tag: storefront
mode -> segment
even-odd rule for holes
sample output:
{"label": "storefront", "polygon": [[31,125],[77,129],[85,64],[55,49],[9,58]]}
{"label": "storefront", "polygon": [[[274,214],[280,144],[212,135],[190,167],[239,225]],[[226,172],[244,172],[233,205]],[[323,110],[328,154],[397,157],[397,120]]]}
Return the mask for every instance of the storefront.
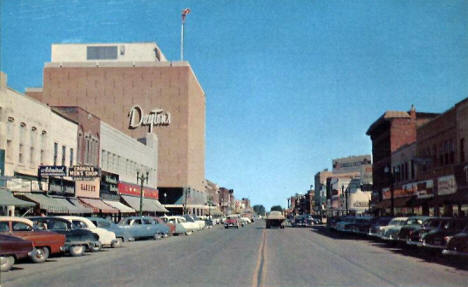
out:
{"label": "storefront", "polygon": [[21,211],[19,210],[24,211],[30,208],[33,208],[36,204],[28,201],[22,200],[13,196],[13,194],[9,190],[2,188],[0,188],[0,208],[1,212],[0,212],[2,215],[13,216],[17,215],[19,216],[23,214],[19,212]]}
{"label": "storefront", "polygon": [[[170,212],[158,201],[159,193],[157,189],[147,187],[143,187],[143,193],[141,205],[142,213],[144,214],[153,215],[165,213]],[[138,213],[140,210],[140,205],[141,187],[136,185],[122,182],[118,183],[119,192],[123,201],[132,208]]]}

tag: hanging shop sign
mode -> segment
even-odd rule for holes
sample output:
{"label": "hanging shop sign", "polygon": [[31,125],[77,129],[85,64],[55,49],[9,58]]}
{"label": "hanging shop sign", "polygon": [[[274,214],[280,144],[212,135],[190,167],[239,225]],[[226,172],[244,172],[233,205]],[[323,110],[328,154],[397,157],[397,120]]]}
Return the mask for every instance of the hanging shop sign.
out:
{"label": "hanging shop sign", "polygon": [[455,193],[457,189],[457,187],[454,175],[449,175],[447,176],[439,177],[438,179],[438,183],[437,194],[440,195],[446,195]]}
{"label": "hanging shop sign", "polygon": [[92,166],[74,166],[69,169],[69,176],[70,176],[75,179],[91,179],[100,177],[100,169],[96,167]]}
{"label": "hanging shop sign", "polygon": [[166,126],[170,125],[171,121],[171,115],[169,112],[165,112],[163,109],[157,108],[150,111],[149,114],[145,114],[142,108],[138,104],[131,107],[129,114],[129,126],[131,129],[135,129],[141,126],[149,126],[149,132],[152,132],[154,126]]}
{"label": "hanging shop sign", "polygon": [[59,177],[63,177],[67,176],[67,170],[66,166],[39,166],[38,173],[41,177],[47,177],[52,176]]}
{"label": "hanging shop sign", "polygon": [[49,193],[64,195],[69,195],[73,196],[75,192],[75,182],[51,177],[49,180],[49,185],[48,189]]}
{"label": "hanging shop sign", "polygon": [[417,192],[416,190],[417,198],[419,199],[430,198],[434,196],[433,189],[433,180],[425,180],[427,181],[423,181],[417,182]]}
{"label": "hanging shop sign", "polygon": [[[120,182],[118,185],[119,193],[127,195],[140,196],[141,190],[141,186],[135,185],[136,184],[131,184]],[[159,199],[159,193],[157,189],[149,188],[144,186],[143,191],[143,197],[148,198]]]}
{"label": "hanging shop sign", "polygon": [[100,196],[100,178],[96,178],[92,180],[81,180],[75,181],[75,196],[78,197],[99,198]]}
{"label": "hanging shop sign", "polygon": [[119,175],[117,174],[107,172],[103,171],[101,175],[101,194],[106,193],[118,195],[118,191],[119,191],[118,187],[119,179]]}

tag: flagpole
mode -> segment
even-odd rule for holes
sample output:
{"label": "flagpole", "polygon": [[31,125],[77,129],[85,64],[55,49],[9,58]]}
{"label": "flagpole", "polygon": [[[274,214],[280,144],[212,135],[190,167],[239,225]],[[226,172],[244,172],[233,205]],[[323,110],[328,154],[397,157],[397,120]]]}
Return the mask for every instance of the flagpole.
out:
{"label": "flagpole", "polygon": [[183,61],[183,54],[184,38],[184,24],[185,20],[183,16],[182,20],[181,31],[181,50],[180,54],[181,52],[180,58],[181,56],[181,61]]}

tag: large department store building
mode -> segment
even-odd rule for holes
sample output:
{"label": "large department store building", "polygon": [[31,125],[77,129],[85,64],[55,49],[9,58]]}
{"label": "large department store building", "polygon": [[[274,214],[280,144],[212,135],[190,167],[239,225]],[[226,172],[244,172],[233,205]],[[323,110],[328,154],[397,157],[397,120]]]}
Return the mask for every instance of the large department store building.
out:
{"label": "large department store building", "polygon": [[97,116],[103,121],[116,128],[121,132],[136,139],[145,137],[148,132],[156,134],[158,139],[158,154],[154,155],[158,162],[158,189],[169,209],[176,212],[184,206],[188,207],[188,211],[200,214],[206,206],[206,197],[204,181],[205,177],[205,94],[188,62],[169,62],[155,43],[117,43],[115,44],[52,44],[51,63],[45,63],[42,88],[27,89],[26,94],[52,106],[79,106]]}

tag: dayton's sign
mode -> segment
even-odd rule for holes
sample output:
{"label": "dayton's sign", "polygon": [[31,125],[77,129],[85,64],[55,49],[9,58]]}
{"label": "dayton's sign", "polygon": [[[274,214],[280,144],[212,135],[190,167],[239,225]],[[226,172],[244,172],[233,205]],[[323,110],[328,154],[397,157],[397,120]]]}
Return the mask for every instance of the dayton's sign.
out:
{"label": "dayton's sign", "polygon": [[153,126],[168,126],[171,121],[171,114],[161,109],[155,109],[151,110],[149,114],[145,114],[142,108],[138,105],[134,105],[130,110],[129,115],[130,120],[129,125],[130,128],[135,129],[141,126],[149,126],[149,131],[152,132]]}

